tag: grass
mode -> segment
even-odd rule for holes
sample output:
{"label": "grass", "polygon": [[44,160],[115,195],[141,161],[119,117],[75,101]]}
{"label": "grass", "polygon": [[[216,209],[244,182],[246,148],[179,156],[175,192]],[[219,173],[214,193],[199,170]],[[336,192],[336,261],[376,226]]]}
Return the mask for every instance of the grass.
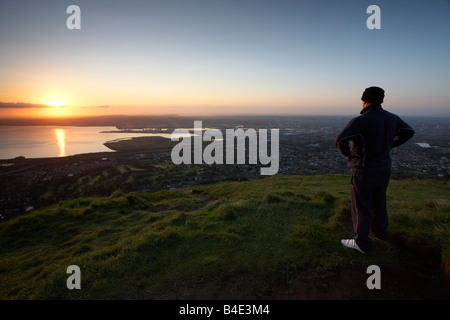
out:
{"label": "grass", "polygon": [[[293,273],[318,285],[323,284],[326,278],[351,264],[371,265],[375,264],[402,269],[398,245],[390,242],[377,242],[371,254],[363,255],[341,247],[339,239],[352,237],[350,229],[350,185],[348,176],[336,175],[317,176],[274,176],[264,179],[241,182],[225,182],[182,189],[161,191],[150,193],[125,193],[118,191],[107,197],[82,198],[63,201],[48,207],[33,211],[0,224],[0,299],[155,299],[166,296],[176,287],[196,285],[210,281],[221,282],[242,275],[266,281],[284,283]],[[424,244],[431,244],[438,249],[443,261],[450,261],[449,213],[450,189],[447,181],[425,180],[392,180],[388,192],[388,204],[390,215],[390,232],[405,239],[413,238]],[[68,290],[66,268],[70,265],[77,265],[81,268],[82,290]]]}

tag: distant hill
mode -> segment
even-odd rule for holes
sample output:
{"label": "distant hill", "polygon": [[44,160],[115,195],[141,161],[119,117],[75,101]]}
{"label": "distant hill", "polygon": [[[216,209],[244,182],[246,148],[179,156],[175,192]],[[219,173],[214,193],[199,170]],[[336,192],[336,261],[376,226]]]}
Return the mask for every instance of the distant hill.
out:
{"label": "distant hill", "polygon": [[[449,298],[450,224],[450,187],[448,181],[426,180],[392,180],[388,192],[388,206],[390,214],[390,240],[376,241],[372,252],[365,254],[342,247],[339,239],[352,237],[350,211],[350,183],[347,175],[285,176],[279,175],[263,179],[220,183],[148,193],[124,193],[118,190],[108,197],[87,197],[67,200],[11,219],[0,224],[0,299],[412,299]],[[381,290],[369,290],[366,286],[368,265],[378,265],[381,270]],[[81,268],[81,290],[68,290],[66,268],[75,264]]]}
{"label": "distant hill", "polygon": [[153,150],[170,149],[179,142],[170,140],[172,139],[159,136],[152,136],[150,137],[135,137],[128,139],[119,139],[111,141],[104,143],[105,146],[112,150],[117,151],[134,151],[145,150],[149,151]]}
{"label": "distant hill", "polygon": [[5,126],[49,126],[53,125],[62,126],[116,126],[120,128],[135,128],[146,127],[149,125],[166,127],[172,125],[179,125],[179,123],[185,123],[191,125],[193,121],[192,118],[183,116],[171,115],[152,115],[137,116],[115,115],[105,115],[103,116],[84,116],[76,117],[32,118],[18,117],[10,118],[4,117],[0,119],[0,125]]}

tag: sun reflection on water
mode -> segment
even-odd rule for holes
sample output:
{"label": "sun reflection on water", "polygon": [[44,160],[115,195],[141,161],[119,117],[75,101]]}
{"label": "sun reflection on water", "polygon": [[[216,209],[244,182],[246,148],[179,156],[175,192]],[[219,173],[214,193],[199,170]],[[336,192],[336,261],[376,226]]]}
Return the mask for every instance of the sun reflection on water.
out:
{"label": "sun reflection on water", "polygon": [[59,153],[58,157],[62,157],[66,156],[66,152],[65,131],[64,129],[54,129],[55,134],[56,136],[57,142],[59,149]]}

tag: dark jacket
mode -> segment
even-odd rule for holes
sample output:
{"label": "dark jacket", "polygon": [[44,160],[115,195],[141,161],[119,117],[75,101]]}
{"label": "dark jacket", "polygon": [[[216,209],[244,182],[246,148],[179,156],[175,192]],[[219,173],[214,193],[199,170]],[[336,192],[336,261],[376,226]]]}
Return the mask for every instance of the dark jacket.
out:
{"label": "dark jacket", "polygon": [[353,118],[341,132],[336,137],[335,144],[342,154],[348,157],[349,161],[349,166],[351,170],[371,172],[390,170],[392,161],[390,155],[390,150],[394,147],[400,146],[414,136],[414,130],[398,116],[385,110],[379,105],[372,105],[363,109],[360,116]]}

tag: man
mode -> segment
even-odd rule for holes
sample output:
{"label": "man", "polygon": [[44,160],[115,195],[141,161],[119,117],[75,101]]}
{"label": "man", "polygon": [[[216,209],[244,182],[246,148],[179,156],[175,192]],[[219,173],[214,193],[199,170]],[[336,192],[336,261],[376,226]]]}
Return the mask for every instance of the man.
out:
{"label": "man", "polygon": [[337,135],[335,144],[342,154],[348,157],[349,164],[352,174],[352,191],[351,195],[352,203],[351,209],[354,232],[354,239],[344,239],[340,242],[345,246],[366,253],[370,251],[372,245],[372,241],[369,236],[370,231],[378,239],[385,240],[388,223],[388,216],[386,206],[386,194],[391,172],[391,161],[390,152],[391,148],[399,146],[413,137],[415,131],[399,117],[383,109],[381,105],[384,99],[384,90],[378,87],[369,87],[364,91],[361,99],[363,106],[360,116],[353,118],[341,132]]}

